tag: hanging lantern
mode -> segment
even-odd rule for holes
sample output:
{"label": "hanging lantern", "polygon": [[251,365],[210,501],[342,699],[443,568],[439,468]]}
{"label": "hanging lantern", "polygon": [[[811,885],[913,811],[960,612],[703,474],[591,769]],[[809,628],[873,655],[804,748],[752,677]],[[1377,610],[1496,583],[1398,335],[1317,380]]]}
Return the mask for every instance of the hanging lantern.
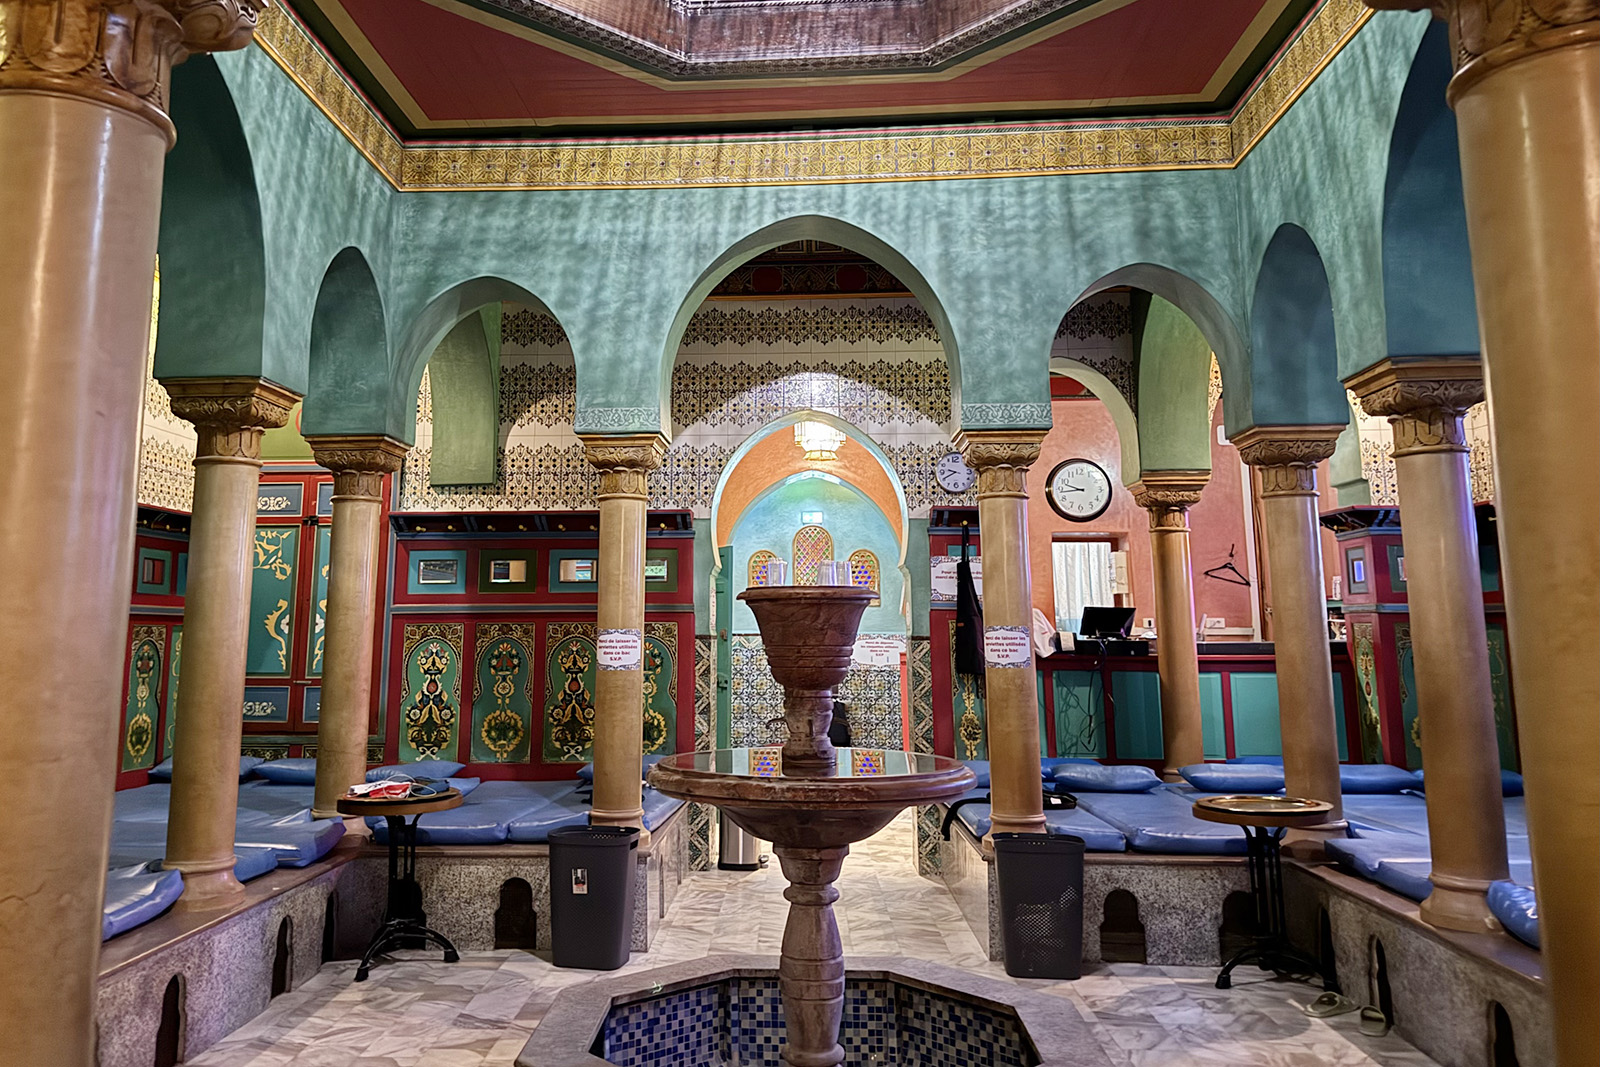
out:
{"label": "hanging lantern", "polygon": [[806,460],[815,461],[830,461],[838,459],[837,450],[847,437],[843,432],[824,422],[808,420],[797,423],[795,427],[795,441],[804,451]]}

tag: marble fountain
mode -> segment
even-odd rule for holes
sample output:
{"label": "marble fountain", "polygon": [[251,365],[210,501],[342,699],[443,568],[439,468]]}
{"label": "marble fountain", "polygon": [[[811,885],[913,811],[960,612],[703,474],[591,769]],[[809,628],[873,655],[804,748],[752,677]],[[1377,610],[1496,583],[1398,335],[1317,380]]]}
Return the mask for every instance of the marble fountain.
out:
{"label": "marble fountain", "polygon": [[828,739],[834,689],[846,676],[862,614],[874,594],[851,586],[752,587],[740,595],[756,617],[773,677],[785,691],[783,745],[676,754],[660,761],[648,775],[651,786],[671,796],[718,807],[735,823],[772,845],[788,884],[789,910],[779,958],[717,956],[571,988],[559,995],[517,1062],[524,1067],[832,1067],[841,1063],[983,1067],[990,1065],[1099,1067],[1110,1063],[1067,1002],[961,971],[905,959],[853,960],[847,968],[832,905],[840,895],[834,885],[851,845],[875,834],[906,807],[952,800],[975,786],[975,776],[959,761],[941,756],[874,749],[835,749]]}

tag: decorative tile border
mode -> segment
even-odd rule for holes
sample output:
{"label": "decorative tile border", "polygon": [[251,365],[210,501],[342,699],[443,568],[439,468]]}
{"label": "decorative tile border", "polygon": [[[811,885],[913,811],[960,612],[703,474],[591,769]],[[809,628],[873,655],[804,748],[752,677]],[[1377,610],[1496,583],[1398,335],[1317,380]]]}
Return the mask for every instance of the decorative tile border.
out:
{"label": "decorative tile border", "polygon": [[874,131],[828,136],[811,134],[603,141],[532,141],[444,145],[404,144],[284,4],[274,5],[261,14],[254,42],[292,79],[394,188],[401,191],[471,189],[661,188],[868,182],[1235,167],[1373,14],[1360,0],[1326,0],[1278,55],[1228,118],[1200,120],[1053,123]]}
{"label": "decorative tile border", "polygon": [[963,428],[974,429],[1005,428],[1049,428],[1052,424],[1051,407],[1049,402],[1019,402],[1015,403],[993,403],[963,404],[961,410],[961,424]]}

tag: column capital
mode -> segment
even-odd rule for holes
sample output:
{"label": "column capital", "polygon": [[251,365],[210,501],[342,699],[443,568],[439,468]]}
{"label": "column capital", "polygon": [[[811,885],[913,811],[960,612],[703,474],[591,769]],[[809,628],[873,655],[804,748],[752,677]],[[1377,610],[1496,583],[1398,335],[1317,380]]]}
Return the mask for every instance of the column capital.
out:
{"label": "column capital", "polygon": [[168,112],[171,68],[196,53],[241,49],[250,41],[267,0],[101,0],[5,0],[0,9],[0,90],[71,95],[128,111],[145,118],[162,131],[171,147],[177,133]]}
{"label": "column capital", "polygon": [[1374,10],[1429,10],[1448,24],[1455,74],[1447,90],[1447,100],[1453,105],[1460,94],[1485,75],[1518,60],[1556,48],[1600,41],[1600,0],[1364,0]]}
{"label": "column capital", "polygon": [[979,496],[1004,495],[1026,496],[1026,474],[1029,467],[1040,455],[1042,442],[1048,431],[1041,429],[993,429],[989,430],[962,430],[956,436],[954,442],[968,465],[978,473],[977,492]]}
{"label": "column capital", "polygon": [[1329,424],[1318,425],[1256,426],[1241,432],[1231,439],[1246,464],[1260,469],[1263,496],[1316,494],[1316,465],[1332,456],[1338,437],[1347,427]]}
{"label": "column capital", "polygon": [[1367,414],[1389,418],[1394,433],[1394,455],[1439,451],[1465,452],[1469,450],[1462,419],[1466,410],[1486,397],[1479,363],[1476,359],[1398,359],[1393,356],[1345,380]]}
{"label": "column capital", "polygon": [[286,424],[299,394],[266,379],[253,377],[164,379],[162,383],[170,397],[172,413],[194,425],[198,434],[196,459],[219,457],[259,461],[261,433],[266,429],[280,427]]}
{"label": "column capital", "polygon": [[656,433],[617,435],[593,434],[579,435],[585,446],[586,459],[601,472],[598,499],[623,496],[647,499],[647,475],[662,465],[667,443],[663,435]]}
{"label": "column capital", "polygon": [[1150,527],[1152,531],[1187,528],[1186,510],[1199,501],[1210,474],[1209,470],[1165,470],[1142,472],[1139,480],[1128,486],[1137,504],[1150,512]]}
{"label": "column capital", "polygon": [[381,498],[382,475],[396,472],[401,469],[409,447],[395,439],[382,434],[342,435],[310,435],[306,439],[311,448],[316,462],[334,473],[334,492],[336,497]]}

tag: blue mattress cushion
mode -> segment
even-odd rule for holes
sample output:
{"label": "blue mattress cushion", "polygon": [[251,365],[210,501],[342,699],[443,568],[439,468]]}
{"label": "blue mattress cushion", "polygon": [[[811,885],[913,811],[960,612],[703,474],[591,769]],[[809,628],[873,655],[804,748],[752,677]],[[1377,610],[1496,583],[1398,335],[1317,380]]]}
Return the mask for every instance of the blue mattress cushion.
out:
{"label": "blue mattress cushion", "polygon": [[344,834],[344,823],[342,819],[310,821],[299,825],[269,824],[243,824],[236,828],[236,845],[269,848],[275,856],[277,865],[292,867],[304,867],[324,856]]}
{"label": "blue mattress cushion", "polygon": [[119,791],[114,794],[114,809],[113,820],[117,823],[158,823],[163,825],[167,822],[171,791],[171,784],[158,783]]}
{"label": "blue mattress cushion", "polygon": [[1394,794],[1417,787],[1417,779],[1413,772],[1388,764],[1344,764],[1339,767],[1341,792],[1347,794]]}
{"label": "blue mattress cushion", "polygon": [[[168,758],[149,770],[148,776],[151,781],[160,782],[170,782],[172,775],[172,757]],[[251,777],[255,768],[266,761],[258,757],[250,756],[240,756],[240,764],[239,777],[241,781]]]}
{"label": "blue mattress cushion", "polygon": [[963,762],[976,775],[976,787],[987,790],[991,783],[991,767],[988,760],[969,760]]}
{"label": "blue mattress cushion", "polygon": [[[1414,901],[1421,901],[1431,893],[1431,851],[1427,837],[1407,833],[1373,832],[1359,838],[1333,839],[1326,842],[1327,851],[1349,869]],[[1531,865],[1525,839],[1509,839],[1509,865],[1513,877],[1531,879]]]}
{"label": "blue mattress cushion", "polygon": [[1079,806],[1122,833],[1133,850],[1144,852],[1213,855],[1237,855],[1245,853],[1246,839],[1242,828],[1200,820],[1194,816],[1192,800],[1168,791],[1160,790],[1146,793],[1078,793]]}
{"label": "blue mattress cushion", "polygon": [[[1501,769],[1500,774],[1502,796],[1509,797],[1520,797],[1524,795],[1524,783],[1523,776],[1517,772]],[[1425,790],[1424,770],[1417,770],[1414,774],[1416,781],[1415,789]]]}
{"label": "blue mattress cushion", "polygon": [[164,912],[182,894],[183,878],[178,870],[151,870],[145,863],[111,869],[107,874],[102,923],[102,939],[106,940],[149,921]]}
{"label": "blue mattress cushion", "polygon": [[[119,867],[143,864],[158,865],[164,857],[166,848],[166,828],[164,824],[140,823],[113,823],[111,836],[109,867]],[[265,845],[240,843],[236,841],[234,850],[236,859],[234,874],[241,881],[247,881],[273,870],[278,866],[277,854],[273,848]]]}
{"label": "blue mattress cushion", "polygon": [[[509,823],[551,803],[553,797],[572,793],[574,789],[572,782],[488,781],[483,783],[457,808],[422,815],[418,820],[418,844],[492,844],[507,841]],[[388,839],[387,821],[379,817],[368,817],[366,821],[378,843],[386,844]]]}
{"label": "blue mattress cushion", "polygon": [[287,758],[263,762],[255,768],[256,775],[269,781],[290,784],[315,785],[316,762],[315,758]]}
{"label": "blue mattress cushion", "polygon": [[1395,795],[1348,795],[1343,798],[1343,812],[1353,837],[1367,837],[1375,833],[1404,833],[1427,838],[1428,832],[1426,800],[1413,793]]}
{"label": "blue mattress cushion", "polygon": [[590,808],[589,799],[570,782],[557,783],[565,788],[562,792],[553,794],[546,792],[526,794],[531,806],[523,813],[507,822],[507,840],[516,843],[545,843],[549,832],[554,829],[587,824]]}
{"label": "blue mattress cushion", "polygon": [[1072,791],[1116,793],[1141,793],[1153,790],[1162,783],[1160,779],[1150,768],[1140,765],[1102,765],[1095,763],[1063,763],[1052,769],[1050,779],[1058,785]]}
{"label": "blue mattress cushion", "polygon": [[1230,758],[1225,761],[1229,764],[1254,764],[1283,766],[1283,759],[1281,755],[1276,756],[1266,755],[1248,755]]}
{"label": "blue mattress cushion", "polygon": [[645,828],[652,831],[669,818],[686,802],[682,800],[671,797],[647,787],[643,790],[642,800]]}
{"label": "blue mattress cushion", "polygon": [[1223,793],[1280,793],[1284,787],[1284,773],[1281,767],[1268,764],[1222,764],[1200,763],[1181,768],[1180,775],[1198,790]]}
{"label": "blue mattress cushion", "polygon": [[381,766],[366,771],[366,781],[373,782],[396,776],[414,778],[442,779],[458,775],[466,766],[462,763],[444,760],[424,760],[415,762]]}
{"label": "blue mattress cushion", "polygon": [[[641,779],[658,762],[671,754],[660,754],[644,755],[642,762]],[[593,782],[594,764],[590,762],[580,767],[576,773],[578,780],[585,782]]]}
{"label": "blue mattress cushion", "polygon": [[1514,937],[1535,948],[1540,948],[1538,914],[1535,893],[1532,887],[1509,881],[1497,881],[1490,885],[1487,896],[1488,905],[1491,912]]}
{"label": "blue mattress cushion", "polygon": [[[1122,833],[1102,820],[1079,808],[1069,809],[1048,809],[1044,812],[1049,833],[1075,836],[1084,840],[1086,851],[1109,852],[1126,851],[1127,841]],[[956,818],[977,838],[981,839],[991,829],[991,808],[988,803],[977,802],[963,805],[957,810]],[[987,791],[976,791],[979,796],[987,795]]]}

